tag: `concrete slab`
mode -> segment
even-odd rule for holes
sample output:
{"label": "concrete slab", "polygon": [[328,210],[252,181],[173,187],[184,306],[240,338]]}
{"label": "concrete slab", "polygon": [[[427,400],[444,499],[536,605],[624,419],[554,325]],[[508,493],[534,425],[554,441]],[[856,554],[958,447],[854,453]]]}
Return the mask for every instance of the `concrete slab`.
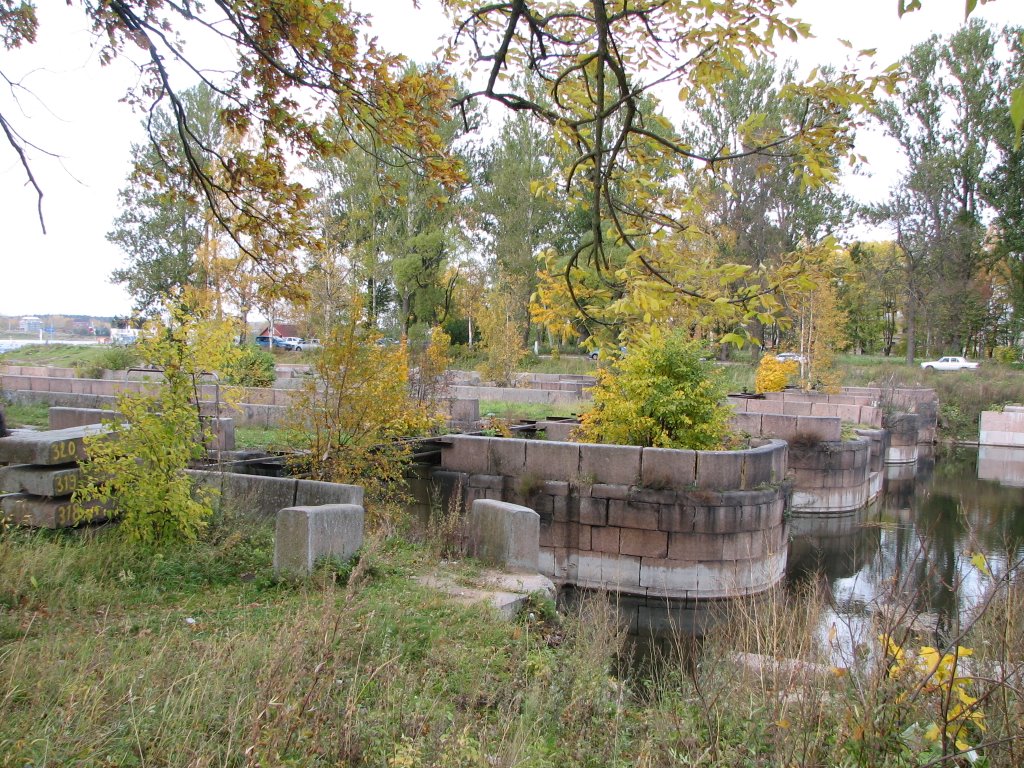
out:
{"label": "concrete slab", "polygon": [[361,506],[349,504],[294,507],[282,509],[278,512],[275,533],[274,572],[281,575],[303,576],[311,573],[317,561],[327,557],[334,557],[345,560],[351,558],[362,545],[365,513]]}

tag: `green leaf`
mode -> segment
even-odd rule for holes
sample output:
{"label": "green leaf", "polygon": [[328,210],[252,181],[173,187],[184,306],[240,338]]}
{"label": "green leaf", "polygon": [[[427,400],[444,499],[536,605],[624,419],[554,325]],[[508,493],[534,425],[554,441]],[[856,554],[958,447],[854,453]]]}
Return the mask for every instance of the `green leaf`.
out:
{"label": "green leaf", "polygon": [[720,341],[724,344],[733,344],[739,348],[743,347],[745,343],[744,337],[734,332],[724,334]]}
{"label": "green leaf", "polygon": [[1014,146],[1015,152],[1019,150],[1021,146],[1022,129],[1024,129],[1024,86],[1019,86],[1012,91],[1010,107],[1010,116],[1015,129],[1015,141]]}
{"label": "green leaf", "polygon": [[965,21],[975,9],[977,5],[977,0],[966,0],[965,13]]}

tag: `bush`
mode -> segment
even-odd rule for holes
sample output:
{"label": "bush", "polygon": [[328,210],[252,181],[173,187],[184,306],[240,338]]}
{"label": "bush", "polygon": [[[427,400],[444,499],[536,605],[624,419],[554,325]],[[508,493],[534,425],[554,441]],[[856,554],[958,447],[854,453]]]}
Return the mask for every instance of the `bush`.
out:
{"label": "bush", "polygon": [[275,380],[275,359],[269,351],[256,346],[249,345],[242,348],[239,355],[224,372],[226,383],[233,385],[247,387],[269,387],[273,385]]}
{"label": "bush", "polygon": [[994,359],[1001,363],[1013,363],[1021,360],[1021,352],[1020,348],[1013,346],[1002,346],[994,349],[993,354]]}
{"label": "bush", "polygon": [[799,365],[797,361],[793,360],[780,361],[775,355],[767,354],[762,357],[758,366],[755,378],[755,393],[782,391],[792,378],[799,374]]}
{"label": "bush", "polygon": [[137,366],[140,361],[140,354],[134,346],[111,346],[103,351],[103,353],[97,358],[96,363],[100,368],[108,370],[125,370]]}
{"label": "bush", "polygon": [[725,392],[719,369],[712,362],[702,359],[708,354],[705,346],[688,338],[681,330],[665,335],[655,327],[631,345],[629,352],[607,369],[598,370],[598,383],[592,390],[595,406],[583,416],[580,431],[583,438],[591,442],[674,448],[713,449],[721,447],[728,435],[729,407],[721,405]]}

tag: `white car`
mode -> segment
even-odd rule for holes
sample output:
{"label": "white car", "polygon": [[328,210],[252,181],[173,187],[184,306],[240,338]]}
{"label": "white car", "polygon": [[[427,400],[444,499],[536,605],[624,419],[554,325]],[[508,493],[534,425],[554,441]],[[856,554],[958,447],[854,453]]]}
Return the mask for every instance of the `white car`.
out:
{"label": "white car", "polygon": [[783,362],[792,361],[800,363],[804,363],[806,359],[802,355],[792,352],[782,352],[775,355],[776,359]]}
{"label": "white car", "polygon": [[308,339],[305,339],[299,342],[296,347],[299,351],[304,351],[316,349],[320,349],[322,345],[319,339],[312,338]]}
{"label": "white car", "polygon": [[936,361],[927,361],[921,363],[922,369],[929,370],[944,371],[971,370],[979,368],[979,363],[966,360],[965,358],[958,356],[945,356]]}

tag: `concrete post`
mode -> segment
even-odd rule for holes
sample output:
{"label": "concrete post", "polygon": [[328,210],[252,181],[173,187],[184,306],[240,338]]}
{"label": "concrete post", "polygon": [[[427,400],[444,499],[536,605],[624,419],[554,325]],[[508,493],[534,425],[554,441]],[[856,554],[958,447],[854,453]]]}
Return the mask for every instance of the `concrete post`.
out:
{"label": "concrete post", "polygon": [[476,499],[472,505],[469,522],[469,550],[471,555],[490,565],[508,570],[534,572],[538,571],[540,519],[535,511],[526,507],[490,499]]}

